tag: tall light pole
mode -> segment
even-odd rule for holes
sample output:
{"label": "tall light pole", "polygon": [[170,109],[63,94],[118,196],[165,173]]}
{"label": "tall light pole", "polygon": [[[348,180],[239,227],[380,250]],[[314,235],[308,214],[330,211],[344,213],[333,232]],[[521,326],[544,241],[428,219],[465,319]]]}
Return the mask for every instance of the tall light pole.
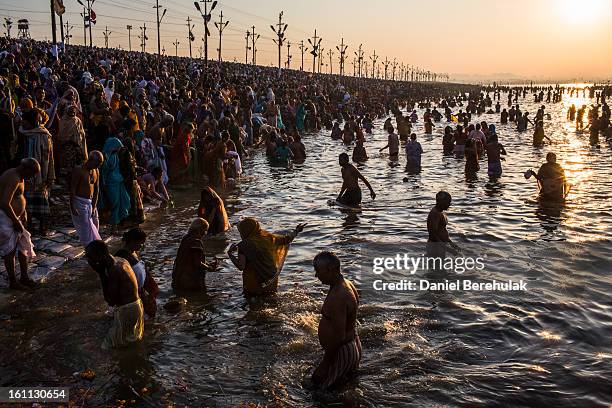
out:
{"label": "tall light pole", "polygon": [[273,39],[274,43],[278,45],[278,68],[280,74],[281,66],[281,52],[284,40],[284,35],[288,25],[282,23],[283,11],[279,12],[279,20],[277,24],[277,29],[272,25],[269,26],[276,35],[277,35],[277,39]]}
{"label": "tall light pole", "polygon": [[301,65],[300,70],[303,71],[304,69],[304,52],[307,51],[307,47],[304,46],[304,42],[302,39],[300,43],[301,58]]}
{"label": "tall light pole", "polygon": [[157,42],[158,54],[161,55],[161,48],[160,31],[160,27],[161,21],[165,15],[168,9],[164,9],[161,17],[160,19],[159,11],[161,7],[159,4],[159,0],[156,0],[156,5],[152,8],[156,8],[156,12],[157,18],[156,17],[157,31]]}
{"label": "tall light pole", "polygon": [[374,49],[373,55],[369,57],[372,62],[372,72],[371,77],[374,78],[375,76],[375,67],[379,56],[375,54],[377,53],[375,51]]}
{"label": "tall light pole", "polygon": [[84,40],[83,45],[86,46],[87,46],[87,16],[85,7],[83,7],[83,13],[81,13],[81,15],[83,18],[83,28]]}
{"label": "tall light pole", "polygon": [[253,24],[252,29],[251,37],[252,45],[252,54],[253,56],[252,61],[253,65],[256,65],[256,51],[257,53],[256,44],[257,40],[260,38],[260,34],[256,35],[255,31],[255,27]]}
{"label": "tall light pole", "polygon": [[146,35],[146,22],[143,22],[143,26],[140,27],[141,31],[141,35],[139,37],[141,40],[141,52],[143,52],[143,54],[146,50],[146,42],[148,39],[148,37]]}
{"label": "tall light pole", "polygon": [[[211,14],[217,4],[217,1],[209,0],[200,0],[201,3],[204,3],[204,12],[202,12],[201,8],[197,0],[194,3],[195,8],[199,11],[203,19],[205,28],[204,39],[204,49],[205,63],[208,64],[208,51],[207,40],[209,35],[210,37],[210,32],[208,28],[208,24],[211,19]],[[213,2],[209,11],[208,9],[208,3]]]}
{"label": "tall light pole", "polygon": [[11,30],[13,23],[12,19],[10,18],[5,18],[5,22],[3,25],[6,29],[6,34],[9,39],[11,36]]}
{"label": "tall light pole", "polygon": [[189,53],[190,58],[192,58],[192,42],[195,41],[195,37],[193,33],[193,28],[196,26],[191,24],[191,20],[190,16],[188,16],[187,21],[188,33]]}
{"label": "tall light pole", "polygon": [[388,69],[390,62],[386,56],[384,63],[383,61],[384,71],[384,79],[387,80],[388,78]]}
{"label": "tall light pole", "polygon": [[220,15],[220,19],[219,23],[216,22],[214,23],[217,28],[219,32],[219,38],[218,57],[218,61],[221,62],[222,60],[222,37],[223,31],[227,26],[230,22],[228,21],[223,22],[223,11],[221,11]]}
{"label": "tall light pole", "polygon": [[364,52],[362,49],[362,44],[360,44],[358,49],[359,50],[355,52],[356,58],[357,56],[358,70],[358,76],[361,77],[362,75],[362,71],[361,71],[364,54]]}
{"label": "tall light pole", "polygon": [[348,47],[348,45],[345,45],[342,38],[340,46],[336,46],[337,51],[338,49],[339,55],[339,63],[340,61],[339,71],[341,76],[344,75],[344,70],[345,54]]}
{"label": "tall light pole", "polygon": [[133,27],[131,25],[127,25],[126,27],[128,31],[128,43],[130,53],[132,51],[131,40],[131,31]]}
{"label": "tall light pole", "polygon": [[245,51],[245,64],[248,64],[248,53],[251,48],[249,45],[250,33],[250,31],[246,31],[246,35],[245,40],[246,40]]}
{"label": "tall light pole", "polygon": [[95,18],[95,14],[92,10],[92,7],[95,1],[96,0],[86,0],[87,6],[80,0],[76,1],[83,6],[84,10],[83,14],[84,22],[84,32],[88,27],[89,31],[89,47],[92,48],[92,23],[95,23],[96,19]]}
{"label": "tall light pole", "polygon": [[322,39],[319,37],[317,37],[317,33],[315,28],[313,39],[311,40],[309,37],[308,41],[312,48],[312,51],[310,52],[313,56],[313,68],[311,72],[316,73],[316,62],[320,45]]}
{"label": "tall light pole", "polygon": [[56,31],[56,14],[53,0],[50,0],[51,16],[52,41],[52,52],[57,59],[58,56],[57,44]]}
{"label": "tall light pole", "polygon": [[74,27],[73,25],[69,25],[69,24],[68,20],[65,24],[65,39],[66,45],[69,45],[69,42],[72,37],[72,36],[70,33],[70,32]]}
{"label": "tall light pole", "polygon": [[66,10],[64,5],[63,5],[62,1],[53,1],[54,10],[55,12],[59,17],[60,35],[62,47],[65,51],[65,37],[63,21],[63,14],[64,14]]}
{"label": "tall light pole", "polygon": [[395,81],[395,75],[397,66],[397,62],[395,57],[392,64],[392,80]]}

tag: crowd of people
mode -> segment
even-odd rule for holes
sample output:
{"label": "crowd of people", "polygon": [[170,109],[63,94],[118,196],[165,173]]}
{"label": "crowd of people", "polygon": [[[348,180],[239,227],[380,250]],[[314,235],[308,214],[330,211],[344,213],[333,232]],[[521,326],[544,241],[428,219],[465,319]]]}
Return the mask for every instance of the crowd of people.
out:
{"label": "crowd of people", "polygon": [[[470,123],[472,115],[490,111],[500,113],[500,123],[515,122],[521,132],[534,125],[534,146],[544,144],[545,106],[538,111],[534,124],[519,108],[517,97],[533,91],[537,101],[559,102],[561,93],[579,91],[562,88],[486,88],[469,85],[401,82],[313,74],[232,63],[205,63],[193,59],[73,46],[53,58],[48,43],[0,39],[0,250],[12,289],[36,286],[28,276],[27,259],[35,254],[30,235],[36,219],[40,235],[47,232],[51,222],[50,196],[63,188],[68,192],[70,216],[91,267],[99,274],[106,302],[114,308],[114,322],[102,345],[116,348],[143,338],[145,316],[156,316],[159,287],[139,254],[148,236],[139,226],[145,221],[144,203],[149,202],[164,207],[172,206],[172,189],[183,186],[199,188],[202,194],[196,216],[179,245],[172,275],[172,289],[177,293],[206,289],[205,274],[218,270],[217,259],[206,260],[203,238],[229,230],[228,216],[220,193],[240,182],[243,161],[261,148],[274,165],[305,162],[308,153],[300,134],[328,129],[332,138],[354,145],[352,162],[369,160],[365,145],[377,119],[386,118],[387,146],[391,162],[399,162],[402,143],[406,153],[406,170],[420,173],[422,148],[413,129],[419,118],[416,108],[426,109],[421,121],[426,135],[446,119],[442,140],[443,154],[465,158],[466,175],[480,171],[480,161],[487,156],[489,177],[502,176],[502,156],[507,154],[496,132],[496,124]],[[362,348],[355,327],[359,295],[353,284],[342,276],[338,256],[324,251],[312,261],[318,278],[331,287],[322,309],[319,338],[326,355],[312,376],[314,382],[326,389],[358,368]],[[306,226],[299,223],[290,234],[271,234],[255,218],[244,218],[238,225],[241,241],[230,246],[227,252],[231,262],[242,274],[245,296],[261,296],[277,292],[279,277],[291,243]],[[351,162],[348,153],[339,155],[343,184],[336,201],[345,206],[359,207],[362,197],[359,181],[365,183],[373,200],[377,195],[368,181]],[[441,191],[427,222],[430,242],[450,242],[444,212],[451,204],[450,194]],[[590,134],[612,136],[607,98],[612,91],[604,86],[595,96],[602,102],[588,112]],[[565,177],[552,152],[539,172],[531,172],[542,185],[542,193],[554,199]],[[100,235],[100,223],[107,225],[110,235],[124,230],[121,248],[113,254]],[[509,112],[500,109],[500,92],[508,92]],[[20,280],[16,278],[15,259],[20,265]]]}

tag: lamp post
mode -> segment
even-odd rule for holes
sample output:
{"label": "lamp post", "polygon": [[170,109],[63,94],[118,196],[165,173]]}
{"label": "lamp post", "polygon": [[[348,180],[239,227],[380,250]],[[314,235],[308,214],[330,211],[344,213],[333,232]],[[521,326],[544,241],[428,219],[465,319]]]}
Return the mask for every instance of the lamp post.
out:
{"label": "lamp post", "polygon": [[[209,0],[200,0],[200,2],[204,4],[204,10],[203,12],[197,0],[194,3],[195,8],[199,11],[203,19],[205,28],[204,41],[204,53],[205,63],[208,64],[208,51],[207,40],[209,35],[210,37],[210,32],[208,28],[208,24],[211,18],[211,14],[217,4],[217,1]],[[208,10],[208,3],[212,3],[210,10]]]}
{"label": "lamp post", "polygon": [[278,45],[278,68],[280,74],[281,66],[281,52],[284,40],[285,34],[286,28],[287,30],[288,25],[282,23],[283,11],[279,12],[279,20],[277,24],[277,29],[272,25],[269,26],[276,35],[277,35],[277,39],[273,39],[274,43]]}

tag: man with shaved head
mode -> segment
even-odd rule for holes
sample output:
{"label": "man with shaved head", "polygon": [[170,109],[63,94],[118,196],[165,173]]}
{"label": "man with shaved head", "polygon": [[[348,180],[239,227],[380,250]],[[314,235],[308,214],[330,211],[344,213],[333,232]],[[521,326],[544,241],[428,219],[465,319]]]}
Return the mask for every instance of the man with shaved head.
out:
{"label": "man with shaved head", "polygon": [[[27,225],[26,202],[24,194],[24,180],[34,178],[40,171],[40,166],[37,160],[30,157],[22,160],[18,167],[7,170],[0,177],[0,255],[3,259],[8,276],[11,289],[23,289],[36,286],[28,275],[28,259],[35,256],[30,234],[23,226]],[[20,280],[16,281],[15,264],[16,254],[20,265]]]}
{"label": "man with shaved head", "polygon": [[323,359],[313,373],[312,380],[314,384],[322,389],[326,389],[338,384],[356,371],[359,366],[362,352],[361,344],[356,329],[356,320],[359,298],[358,292],[353,284],[341,274],[340,261],[333,252],[323,251],[314,258],[313,263],[316,273],[316,277],[324,284],[329,285],[329,290],[321,310],[322,318],[319,323],[318,330],[319,341],[324,351]]}
{"label": "man with shaved head", "polygon": [[90,153],[88,158],[83,165],[75,167],[72,173],[70,188],[70,209],[73,223],[78,234],[80,242],[84,246],[95,240],[100,240],[99,229],[99,221],[96,207],[99,195],[99,168],[104,161],[104,155],[100,152],[95,150]]}

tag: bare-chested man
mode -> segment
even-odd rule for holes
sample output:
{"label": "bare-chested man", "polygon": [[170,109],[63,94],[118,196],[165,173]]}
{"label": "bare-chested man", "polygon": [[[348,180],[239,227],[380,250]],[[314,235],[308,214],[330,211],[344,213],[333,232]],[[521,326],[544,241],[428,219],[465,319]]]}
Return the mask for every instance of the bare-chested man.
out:
{"label": "bare-chested man", "polygon": [[427,251],[429,256],[444,256],[446,244],[449,244],[453,249],[458,249],[458,246],[453,243],[450,238],[447,229],[447,218],[444,212],[450,207],[452,198],[448,192],[444,191],[441,191],[436,194],[436,204],[430,212],[427,219],[428,239],[428,246]]}
{"label": "bare-chested man", "polygon": [[143,318],[144,314],[143,305],[138,294],[138,285],[136,277],[128,261],[122,258],[111,256],[108,247],[103,241],[95,240],[88,244],[85,250],[85,255],[89,264],[99,274],[105,299],[110,306],[114,306],[114,321],[105,338],[102,347],[106,349],[120,347],[141,340],[143,336],[144,323]]}
{"label": "bare-chested man", "polygon": [[370,191],[371,199],[375,199],[376,195],[370,184],[354,165],[350,164],[348,154],[342,152],[339,156],[339,163],[342,168],[342,172],[343,184],[340,192],[337,198],[337,201],[342,204],[353,207],[357,207],[360,205],[362,198],[362,194],[357,180],[362,180],[366,185]]}
{"label": "bare-chested man", "polygon": [[[7,170],[0,177],[0,255],[3,259],[9,279],[10,289],[25,289],[25,287],[34,287],[35,283],[28,277],[28,258],[34,256],[33,246],[29,233],[23,225],[27,225],[26,200],[24,196],[24,180],[32,178],[40,172],[40,165],[35,159],[27,158],[22,160],[18,167]],[[16,254],[20,265],[20,281],[16,281],[15,264],[15,258]]]}
{"label": "bare-chested man", "polygon": [[73,223],[77,231],[80,241],[83,246],[87,246],[90,242],[100,239],[98,214],[96,208],[99,195],[99,168],[105,159],[100,151],[92,151],[87,160],[83,165],[75,167],[72,173],[70,193],[70,207]]}
{"label": "bare-chested man", "polygon": [[314,258],[313,263],[316,272],[316,276],[322,283],[330,286],[328,293],[321,310],[322,318],[319,323],[318,330],[319,341],[325,353],[323,359],[314,372],[312,378],[313,383],[325,390],[343,380],[358,369],[362,352],[361,344],[356,329],[356,317],[358,308],[359,296],[355,286],[340,273],[340,261],[335,254],[325,251],[320,253]]}

